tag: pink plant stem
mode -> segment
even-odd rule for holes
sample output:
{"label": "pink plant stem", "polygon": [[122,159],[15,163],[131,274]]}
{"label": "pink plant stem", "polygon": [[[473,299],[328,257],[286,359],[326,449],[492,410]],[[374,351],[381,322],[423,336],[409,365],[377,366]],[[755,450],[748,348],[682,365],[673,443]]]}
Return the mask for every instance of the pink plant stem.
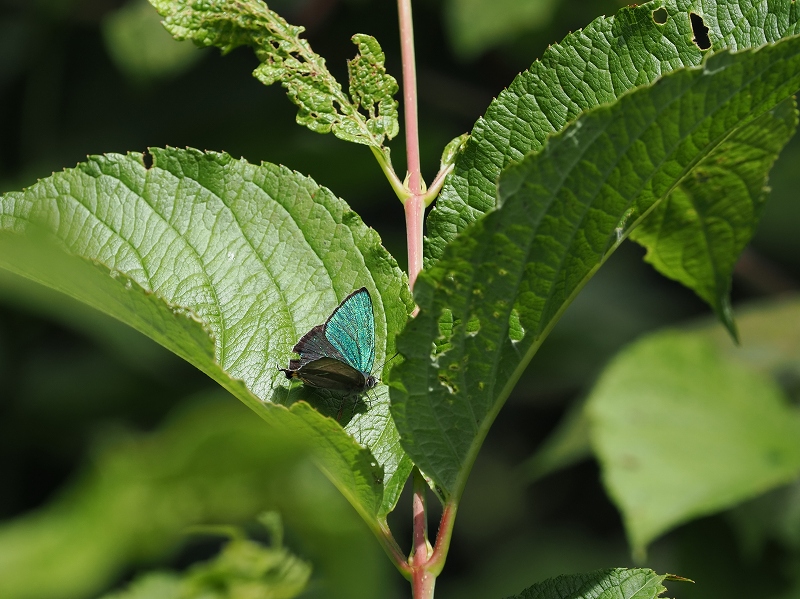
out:
{"label": "pink plant stem", "polygon": [[428,562],[431,556],[431,548],[428,541],[426,498],[427,483],[418,469],[414,467],[413,474],[413,494],[412,503],[413,525],[413,545],[410,563],[412,570],[412,593],[414,599],[432,599],[436,575],[428,570]]}
{"label": "pink plant stem", "polygon": [[[398,7],[403,77],[403,88],[406,146],[407,150],[408,190],[411,194],[404,204],[407,233],[409,284],[412,290],[417,277],[423,266],[423,223],[425,204],[421,174],[417,109],[417,96],[411,0],[398,0]],[[435,580],[441,570],[447,550],[452,529],[451,511],[446,508],[443,517],[445,539],[441,543],[442,525],[437,536],[437,552],[432,549],[428,541],[426,498],[427,484],[421,473],[415,467],[413,483],[414,492],[412,502],[413,534],[413,549],[408,563],[411,569],[412,594],[414,599],[433,599]]]}
{"label": "pink plant stem", "polygon": [[427,531],[426,494],[426,483],[417,469],[414,470],[412,509],[413,519],[413,553],[414,565],[418,565],[426,563],[429,557]]}
{"label": "pink plant stem", "polygon": [[420,160],[417,108],[417,93],[411,0],[398,0],[398,7],[403,78],[404,119],[407,154],[408,188],[412,195],[405,203],[405,212],[407,231],[409,281],[411,289],[422,267],[422,250],[424,206]]}
{"label": "pink plant stem", "polygon": [[436,576],[425,569],[421,568],[413,570],[412,589],[412,595],[413,599],[433,599]]}
{"label": "pink plant stem", "polygon": [[404,207],[407,231],[409,285],[412,290],[418,274],[422,268],[423,264],[423,255],[422,246],[423,234],[424,202],[421,195],[415,195],[406,200]]}

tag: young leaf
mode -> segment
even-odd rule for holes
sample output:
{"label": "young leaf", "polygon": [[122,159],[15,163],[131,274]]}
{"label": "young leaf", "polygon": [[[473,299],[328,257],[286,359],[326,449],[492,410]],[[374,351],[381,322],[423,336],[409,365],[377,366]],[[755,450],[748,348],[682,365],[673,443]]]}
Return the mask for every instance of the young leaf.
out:
{"label": "young leaf", "polygon": [[[324,321],[341,299],[363,285],[372,293],[375,317],[377,366],[393,353],[394,335],[402,328],[412,305],[404,276],[373,232],[338,198],[306,177],[274,165],[255,166],[226,155],[188,150],[152,149],[153,167],[146,168],[140,154],[97,156],[71,170],[58,173],[22,192],[0,196],[0,266],[58,289],[133,326],[201,369],[274,425],[315,441],[323,468],[368,522],[390,511],[410,470],[388,411],[385,389],[355,415],[346,414],[346,433],[339,423],[297,400],[304,399],[323,408],[319,396],[305,388],[286,390],[286,378],[275,366],[286,364],[296,341],[313,326]],[[19,234],[32,234],[39,229],[54,237],[68,254],[36,260],[34,250]]]}
{"label": "young leaf", "polygon": [[[540,151],[549,135],[562,130],[582,112],[617,99],[625,92],[653,81],[676,69],[699,64],[705,53],[695,42],[690,12],[701,17],[711,42],[711,53],[726,49],[733,51],[756,47],[800,32],[799,11],[792,0],[779,0],[765,4],[759,0],[721,0],[711,1],[655,0],[645,4],[625,7],[613,18],[599,17],[583,30],[569,35],[559,44],[550,47],[543,56],[501,93],[474,127],[470,141],[441,192],[435,208],[429,215],[426,248],[426,267],[441,256],[445,246],[466,227],[494,207],[497,196],[497,183],[501,170],[530,152]],[[727,306],[727,265],[735,263],[742,245],[750,239],[759,211],[751,219],[743,219],[729,235],[733,241],[716,248],[713,255],[699,251],[697,235],[671,238],[670,243],[652,234],[641,237],[658,269],[692,288],[713,307],[729,328],[734,329]],[[725,206],[707,205],[706,213],[728,212],[727,205],[750,205],[761,193],[754,183],[764,181],[772,160],[764,159],[761,172],[749,175],[748,185],[726,185],[724,193],[709,196],[710,200],[724,201]],[[690,255],[698,262],[690,275],[678,268],[668,268],[656,256],[661,253]],[[666,220],[651,225],[651,229],[662,225],[670,230],[681,228],[680,214],[665,212]],[[666,14],[666,22],[656,22],[653,15],[658,9]]]}
{"label": "young leaf", "polygon": [[566,575],[549,579],[531,586],[520,593],[506,599],[598,599],[608,597],[619,599],[655,599],[667,590],[662,583],[670,575],[659,575],[648,569],[631,569],[615,568],[595,571],[583,574]]}
{"label": "young leaf", "polygon": [[605,486],[622,513],[628,537],[635,554],[642,555],[647,544],[671,528],[699,516],[717,512],[795,479],[800,473],[800,414],[790,406],[776,382],[743,366],[740,360],[726,360],[704,333],[668,331],[649,336],[620,353],[607,368],[591,395],[587,406],[594,449],[602,465]]}
{"label": "young leaf", "polygon": [[[396,80],[385,72],[383,54],[377,41],[368,35],[355,35],[352,40],[359,48],[359,54],[350,64],[351,98],[346,95],[325,64],[325,60],[313,51],[307,41],[300,37],[305,28],[291,25],[260,0],[149,0],[165,19],[164,25],[176,40],[192,39],[200,47],[216,46],[226,53],[240,46],[252,47],[261,64],[254,71],[254,76],[267,86],[280,81],[291,101],[298,106],[297,122],[318,133],[332,132],[340,139],[366,145],[382,151],[385,136],[391,139],[398,133],[397,103],[392,97],[398,90]],[[359,106],[366,111],[366,115],[359,111]]]}
{"label": "young leaf", "polygon": [[[436,482],[445,498],[459,499],[470,469],[488,429],[519,376],[568,303],[627,234],[703,160],[739,128],[758,119],[790,96],[800,85],[800,36],[752,51],[713,54],[701,67],[680,70],[622,97],[617,103],[584,114],[573,126],[551,138],[542,151],[507,169],[499,179],[500,208],[478,221],[450,244],[441,259],[419,277],[414,292],[421,313],[407,326],[397,343],[406,360],[393,373],[398,383],[392,391],[392,409],[405,449],[417,465]],[[790,110],[779,106],[772,118],[793,117]],[[736,154],[729,157],[735,163],[743,157]],[[449,333],[441,324],[451,322]]]}

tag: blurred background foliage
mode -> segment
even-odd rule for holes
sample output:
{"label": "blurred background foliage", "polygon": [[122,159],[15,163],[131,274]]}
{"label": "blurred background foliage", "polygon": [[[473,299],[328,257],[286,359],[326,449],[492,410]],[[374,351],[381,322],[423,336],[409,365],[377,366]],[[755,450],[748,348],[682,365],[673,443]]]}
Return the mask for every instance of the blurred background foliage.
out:
{"label": "blurred background foliage", "polygon": [[[259,539],[256,516],[266,509],[279,509],[286,524],[285,546],[314,568],[307,597],[404,597],[409,591],[352,510],[306,459],[304,449],[263,429],[260,421],[193,369],[140,335],[76,302],[0,271],[0,585],[36,599],[93,597],[120,586],[149,569],[181,570],[218,552],[221,540],[184,534],[186,527],[198,523],[241,525]],[[402,210],[368,150],[294,125],[295,110],[278,85],[267,89],[249,75],[257,61],[247,49],[227,56],[172,41],[145,0],[0,0],[0,192],[19,189],[97,153],[141,151],[150,146],[188,146],[282,164],[310,176],[347,200],[380,235],[401,264],[406,262]],[[498,418],[473,471],[460,511],[447,568],[437,584],[437,598],[503,597],[551,575],[633,564],[619,514],[603,489],[598,464],[588,457],[585,429],[568,426],[561,456],[548,465],[533,457],[564,416],[582,402],[613,353],[643,334],[708,316],[710,311],[690,292],[656,274],[642,262],[642,249],[628,243],[600,270],[552,333]],[[613,0],[416,0],[414,6],[420,92],[423,174],[432,179],[443,144],[471,128],[494,96],[548,47],[601,14],[614,14],[623,3]],[[800,596],[800,488],[796,482],[720,514],[699,518],[668,533],[651,545],[645,565],[693,578],[698,584],[670,586],[670,595],[679,598],[747,596],[781,599]],[[755,240],[738,265],[733,289],[734,305],[791,295],[800,283],[800,202],[800,138],[792,140],[770,177],[773,190]],[[269,5],[293,23],[305,25],[309,41],[343,82],[355,32],[375,35],[386,51],[388,72],[400,77],[395,5],[387,0],[276,0]],[[397,538],[406,547],[410,536],[408,497],[390,519]],[[798,384],[791,378],[780,382],[796,406]],[[402,173],[404,147],[393,143],[394,166]],[[50,556],[46,563],[26,561],[25,555]]]}

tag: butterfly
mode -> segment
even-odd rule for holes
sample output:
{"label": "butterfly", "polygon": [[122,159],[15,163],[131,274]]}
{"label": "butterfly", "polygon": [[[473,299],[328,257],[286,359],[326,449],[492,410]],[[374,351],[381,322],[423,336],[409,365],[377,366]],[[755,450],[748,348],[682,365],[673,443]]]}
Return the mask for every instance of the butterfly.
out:
{"label": "butterfly", "polygon": [[289,380],[295,378],[310,386],[342,392],[353,395],[361,394],[377,385],[377,379],[371,374],[375,359],[375,327],[372,301],[368,290],[362,287],[346,297],[323,324],[315,326],[300,339],[291,350],[300,355],[299,359],[291,359],[287,369],[280,369]]}

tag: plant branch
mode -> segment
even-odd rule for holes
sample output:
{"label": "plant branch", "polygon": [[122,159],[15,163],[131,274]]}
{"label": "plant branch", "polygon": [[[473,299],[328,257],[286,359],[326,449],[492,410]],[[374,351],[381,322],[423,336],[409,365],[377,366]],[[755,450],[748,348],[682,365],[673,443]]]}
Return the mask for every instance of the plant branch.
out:
{"label": "plant branch", "polygon": [[424,184],[421,177],[417,109],[417,97],[413,31],[411,8],[411,0],[398,0],[398,10],[401,45],[404,119],[407,154],[407,167],[408,171],[407,188],[411,195],[404,203],[407,233],[409,284],[412,290],[417,276],[422,267],[423,220],[425,204],[422,197]]}
{"label": "plant branch", "polygon": [[407,233],[408,257],[408,265],[409,285],[412,290],[418,274],[421,270],[423,265],[423,250],[422,246],[423,238],[423,225],[425,204],[422,195],[414,195],[405,201],[404,207]]}
{"label": "plant branch", "polygon": [[413,542],[412,551],[409,562],[412,568],[412,591],[414,599],[427,599],[433,597],[433,592],[436,576],[430,573],[427,566],[432,550],[428,538],[426,492],[427,494],[427,484],[419,470],[415,467],[413,471],[413,495],[412,502],[413,524]]}
{"label": "plant branch", "polygon": [[422,193],[417,111],[417,95],[415,61],[411,0],[398,0],[399,25],[401,46],[404,116],[404,121],[407,152],[408,188],[413,195],[418,195]]}

